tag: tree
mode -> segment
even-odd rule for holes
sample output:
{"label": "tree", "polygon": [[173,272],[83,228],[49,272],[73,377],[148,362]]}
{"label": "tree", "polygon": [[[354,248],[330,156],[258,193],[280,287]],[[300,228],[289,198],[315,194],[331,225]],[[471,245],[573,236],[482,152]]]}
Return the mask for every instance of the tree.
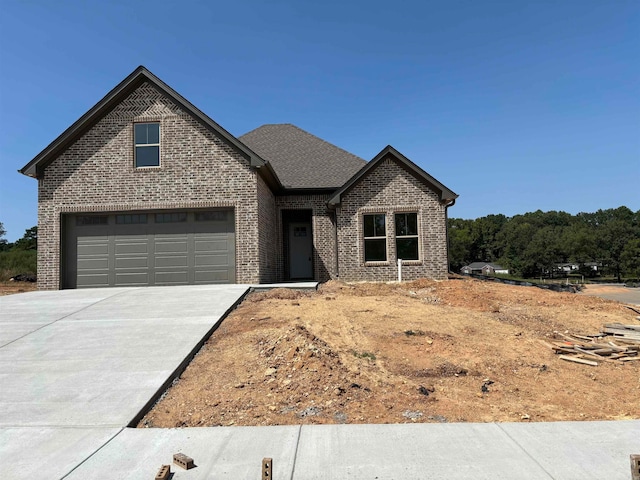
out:
{"label": "tree", "polygon": [[10,246],[6,239],[4,238],[6,234],[6,231],[1,221],[0,223],[0,251],[4,251],[8,250],[9,246]]}
{"label": "tree", "polygon": [[471,252],[473,249],[473,243],[470,230],[473,220],[453,219],[449,219],[448,224],[449,246],[449,258],[451,271],[455,272],[459,272],[462,267],[472,262]]}
{"label": "tree", "polygon": [[640,238],[635,238],[628,241],[625,245],[620,255],[621,267],[627,276],[633,276],[637,279],[640,279]]}
{"label": "tree", "polygon": [[37,250],[37,233],[38,227],[34,226],[26,230],[24,236],[18,240],[14,243],[13,248],[20,250]]}

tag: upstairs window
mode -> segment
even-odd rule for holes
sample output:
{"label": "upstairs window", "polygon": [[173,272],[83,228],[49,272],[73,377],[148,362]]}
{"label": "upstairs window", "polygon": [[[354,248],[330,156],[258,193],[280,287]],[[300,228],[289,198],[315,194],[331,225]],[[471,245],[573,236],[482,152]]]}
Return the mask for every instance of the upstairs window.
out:
{"label": "upstairs window", "polygon": [[404,260],[419,260],[418,247],[418,236],[417,213],[399,213],[395,215],[396,246],[397,258]]}
{"label": "upstairs window", "polygon": [[134,127],[135,157],[135,167],[158,167],[160,164],[160,123],[136,123]]}
{"label": "upstairs window", "polygon": [[365,262],[387,261],[387,257],[386,219],[384,214],[372,214],[370,215],[363,215],[364,233],[364,256]]}

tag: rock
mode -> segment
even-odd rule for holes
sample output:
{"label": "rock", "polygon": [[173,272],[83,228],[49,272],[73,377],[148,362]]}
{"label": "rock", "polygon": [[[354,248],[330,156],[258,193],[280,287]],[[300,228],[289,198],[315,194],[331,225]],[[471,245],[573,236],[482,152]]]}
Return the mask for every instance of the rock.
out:
{"label": "rock", "polygon": [[419,411],[413,411],[407,410],[402,413],[403,417],[410,419],[414,421],[419,418],[423,416],[423,413]]}
{"label": "rock", "polygon": [[277,370],[276,368],[270,367],[271,368],[267,368],[264,373],[264,376],[271,376],[276,374]]}

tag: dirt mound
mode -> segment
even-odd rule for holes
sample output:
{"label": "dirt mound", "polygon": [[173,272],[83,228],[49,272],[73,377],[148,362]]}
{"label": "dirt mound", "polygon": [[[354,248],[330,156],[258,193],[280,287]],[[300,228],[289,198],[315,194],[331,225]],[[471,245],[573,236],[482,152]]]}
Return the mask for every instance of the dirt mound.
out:
{"label": "dirt mound", "polygon": [[303,297],[309,293],[303,291],[285,288],[276,288],[263,292],[257,292],[248,297],[248,301],[253,302],[259,302],[272,299],[279,300],[295,300]]}

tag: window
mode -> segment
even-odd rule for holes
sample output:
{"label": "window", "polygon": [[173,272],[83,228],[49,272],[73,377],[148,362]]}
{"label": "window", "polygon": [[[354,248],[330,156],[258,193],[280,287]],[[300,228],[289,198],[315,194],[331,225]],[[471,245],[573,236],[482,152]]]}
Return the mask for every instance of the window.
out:
{"label": "window", "polygon": [[82,216],[76,216],[76,226],[101,225],[108,225],[108,216],[104,215],[86,215]]}
{"label": "window", "polygon": [[196,212],[195,217],[195,222],[210,221],[227,221],[227,211],[206,211],[204,212]]}
{"label": "window", "polygon": [[366,262],[387,261],[386,242],[386,223],[384,214],[363,215],[364,233],[364,256]]}
{"label": "window", "polygon": [[147,214],[120,214],[116,216],[116,224],[147,224]]}
{"label": "window", "polygon": [[159,213],[155,215],[155,223],[179,223],[187,221],[187,212],[173,212],[171,213]]}
{"label": "window", "polygon": [[417,213],[396,213],[395,218],[396,250],[398,259],[407,260],[419,260],[418,247],[418,236]]}
{"label": "window", "polygon": [[151,167],[160,165],[160,127],[159,123],[139,123],[134,125],[135,159],[135,167]]}

